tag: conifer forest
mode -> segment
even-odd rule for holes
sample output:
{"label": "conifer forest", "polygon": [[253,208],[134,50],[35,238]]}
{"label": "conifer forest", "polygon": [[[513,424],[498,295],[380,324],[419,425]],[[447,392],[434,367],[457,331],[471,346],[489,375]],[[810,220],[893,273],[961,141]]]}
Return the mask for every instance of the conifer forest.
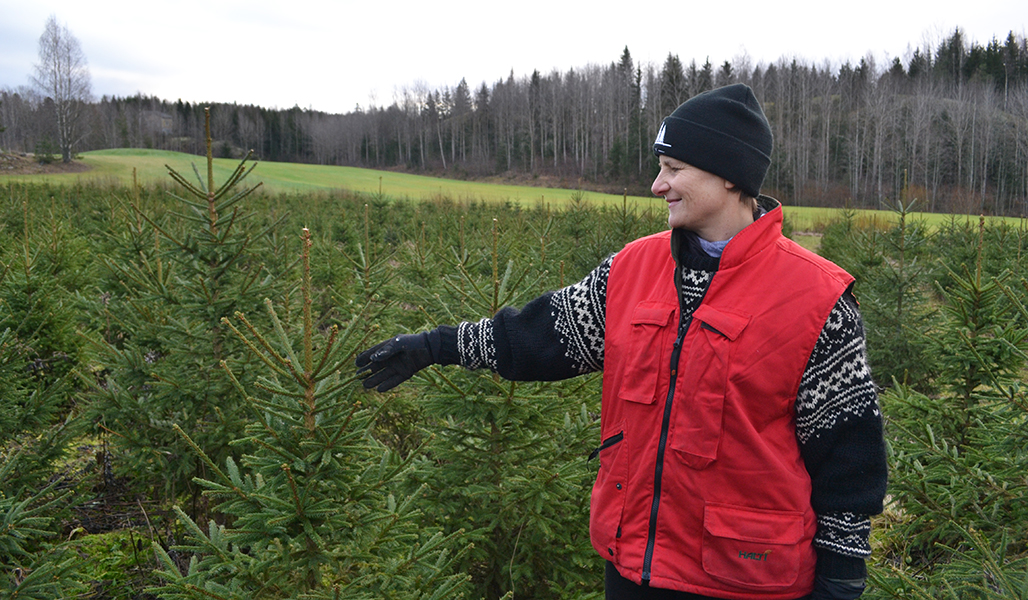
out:
{"label": "conifer forest", "polygon": [[[1028,51],[1024,34],[1013,31],[980,44],[958,30],[914,44],[906,55],[881,64],[870,54],[853,64],[785,57],[771,63],[756,62],[744,54],[716,65],[708,59],[669,54],[660,65],[635,60],[628,48],[608,63],[572,67],[562,71],[502,74],[494,82],[461,81],[434,89],[420,83],[398,88],[391,103],[354,108],[346,114],[329,114],[309,108],[272,109],[252,105],[191,103],[143,96],[99,98],[81,107],[74,149],[153,148],[204,154],[204,106],[214,107],[212,127],[216,156],[240,158],[251,148],[260,160],[397,169],[438,174],[457,179],[490,176],[553,178],[576,190],[585,183],[644,196],[655,172],[650,149],[662,119],[693,94],[738,81],[753,87],[773,128],[776,149],[765,186],[796,205],[887,209],[907,187],[933,212],[1021,216],[1028,213]],[[32,90],[4,88],[0,98],[0,149],[41,154],[57,153],[59,134],[52,121],[53,103]]]}
{"label": "conifer forest", "polygon": [[[390,394],[364,392],[353,368],[354,354],[387,335],[484,317],[576,281],[628,241],[666,228],[666,213],[630,205],[596,207],[583,192],[564,206],[492,204],[436,198],[419,202],[373,194],[269,195],[259,188],[260,168],[246,158],[225,181],[214,180],[209,162],[189,174],[170,171],[165,185],[153,186],[7,184],[0,197],[0,542],[0,596],[7,598],[140,598],[195,599],[327,598],[602,598],[602,563],[588,542],[588,500],[597,465],[587,457],[598,444],[599,374],[552,383],[516,383],[456,367],[429,368]],[[909,214],[913,201],[903,194],[892,206],[896,222],[869,221],[846,209],[823,226],[820,251],[855,275],[889,444],[890,486],[887,511],[874,519],[868,598],[1025,599],[1028,595],[1028,391],[1028,225],[958,216],[931,230]]]}

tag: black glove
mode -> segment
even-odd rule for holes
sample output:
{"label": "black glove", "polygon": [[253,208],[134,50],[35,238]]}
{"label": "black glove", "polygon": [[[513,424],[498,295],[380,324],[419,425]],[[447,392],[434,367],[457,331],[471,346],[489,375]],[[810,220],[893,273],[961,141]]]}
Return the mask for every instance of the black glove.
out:
{"label": "black glove", "polygon": [[815,583],[814,590],[810,597],[810,600],[855,600],[861,596],[865,587],[865,579],[859,579],[846,580],[838,579],[831,579],[818,574],[815,579]]}
{"label": "black glove", "polygon": [[381,393],[393,388],[410,378],[419,370],[436,363],[429,342],[429,332],[417,334],[396,336],[374,346],[358,355],[355,362],[358,374],[371,372],[362,379],[365,390],[374,388]]}

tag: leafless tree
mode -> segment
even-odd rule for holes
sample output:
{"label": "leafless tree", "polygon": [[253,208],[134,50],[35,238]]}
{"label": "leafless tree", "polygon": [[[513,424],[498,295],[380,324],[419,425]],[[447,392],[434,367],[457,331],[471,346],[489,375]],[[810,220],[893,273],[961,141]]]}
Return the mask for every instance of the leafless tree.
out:
{"label": "leafless tree", "polygon": [[70,162],[73,148],[82,138],[82,116],[87,103],[91,102],[91,79],[86,59],[78,40],[72,35],[67,26],[59,25],[55,15],[51,15],[46,22],[45,29],[39,40],[38,58],[32,82],[43,97],[52,99],[58,140],[63,162]]}
{"label": "leafless tree", "polygon": [[924,77],[917,82],[910,104],[909,118],[905,121],[908,132],[906,137],[909,141],[909,181],[916,183],[921,187],[920,198],[923,201],[931,200],[928,206],[929,211],[935,212],[939,184],[938,167],[939,142],[934,135],[933,123],[937,120],[939,111],[938,92],[936,85],[930,78]]}

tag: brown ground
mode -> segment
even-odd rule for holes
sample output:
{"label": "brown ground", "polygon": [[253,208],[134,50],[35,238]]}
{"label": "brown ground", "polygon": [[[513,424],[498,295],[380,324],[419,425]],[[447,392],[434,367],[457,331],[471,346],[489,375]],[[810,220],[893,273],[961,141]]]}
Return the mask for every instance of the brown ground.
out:
{"label": "brown ground", "polygon": [[[580,178],[541,174],[517,173],[508,172],[502,174],[484,177],[470,178],[475,181],[494,184],[536,187],[548,187],[564,189],[580,190],[617,195],[625,192],[624,187],[617,184],[593,182],[587,182]],[[636,189],[627,189],[629,195],[644,196],[650,196],[648,188],[640,188],[636,185]],[[452,177],[452,175],[444,172],[438,175],[444,177]]]}
{"label": "brown ground", "polygon": [[31,155],[0,153],[0,174],[6,175],[76,173],[87,171],[89,167],[81,162],[74,160],[70,163],[64,163],[59,160],[49,164],[41,164]]}

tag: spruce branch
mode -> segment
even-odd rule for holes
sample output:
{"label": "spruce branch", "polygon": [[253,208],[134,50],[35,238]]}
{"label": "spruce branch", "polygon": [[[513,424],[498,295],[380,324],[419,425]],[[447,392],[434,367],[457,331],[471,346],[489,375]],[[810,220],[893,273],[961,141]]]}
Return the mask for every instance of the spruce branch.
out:
{"label": "spruce branch", "polygon": [[440,369],[436,366],[433,365],[428,369],[433,373],[441,379],[442,379],[445,384],[462,398],[462,399],[467,398],[467,392],[462,389],[458,386]]}
{"label": "spruce branch", "polygon": [[[164,165],[167,170],[169,175],[173,180],[184,188],[190,193],[199,198],[206,198],[206,192],[193,185],[168,164]],[[193,167],[195,173],[195,164]]]}
{"label": "spruce branch", "polygon": [[[229,217],[227,226],[225,227],[215,239],[219,245],[223,245],[227,243],[232,229],[236,223],[239,216],[239,207],[234,207]],[[245,250],[250,241],[250,237],[246,237],[240,246],[241,250]]]}
{"label": "spruce branch", "polygon": [[303,266],[302,277],[302,302],[303,324],[303,342],[304,360],[303,365],[305,376],[309,378],[313,373],[313,356],[312,341],[313,325],[311,313],[312,303],[310,257],[310,250],[312,245],[310,232],[308,228],[303,228],[301,237]]}
{"label": "spruce branch", "polygon": [[[259,279],[262,272],[266,270],[264,265],[262,263],[259,267],[252,269],[252,273],[244,280],[240,290],[240,294],[248,294],[251,288]],[[265,279],[265,283],[267,283],[271,277],[269,273],[269,277]]]}
{"label": "spruce branch", "polygon": [[272,322],[273,328],[286,352],[288,358],[284,363],[297,382],[302,386],[306,385],[307,380],[304,374],[297,371],[295,366],[303,364],[298,359],[293,348],[292,343],[281,322],[274,308],[271,300],[267,298],[264,301]]}
{"label": "spruce branch", "polygon": [[[245,163],[253,157],[253,150],[249,150],[226,181],[215,194],[214,200],[219,200],[239,183],[243,181],[256,167],[259,163],[255,161],[247,168]],[[218,207],[221,210],[226,209],[246,196],[260,186],[264,182],[260,182],[253,187],[238,193],[237,195]]]}
{"label": "spruce branch", "polygon": [[328,340],[322,350],[320,360],[318,365],[311,373],[311,377],[313,381],[319,381],[324,378],[320,376],[329,358],[332,354],[339,331],[338,325],[333,324],[330,328]]}
{"label": "spruce branch", "polygon": [[243,322],[252,335],[256,338],[266,352],[263,352],[259,349],[241,332],[235,327],[227,317],[222,317],[222,323],[228,326],[233,332],[247,347],[256,356],[270,368],[282,377],[292,377],[291,373],[273,362],[272,358],[282,364],[284,364],[288,361],[276,351],[267,341],[264,337],[249,321],[243,313],[237,311],[235,314],[236,318]]}
{"label": "spruce branch", "polygon": [[303,517],[303,505],[298,492],[295,480],[293,477],[292,470],[287,463],[281,466],[282,471],[286,474],[292,494],[297,518],[298,517]]}
{"label": "spruce branch", "polygon": [[300,392],[296,392],[290,391],[278,385],[274,384],[267,380],[261,381],[260,380],[253,383],[254,387],[276,395],[302,400],[307,397],[306,391]]}
{"label": "spruce branch", "polygon": [[[231,480],[209,457],[191,438],[191,437],[182,430],[176,422],[172,428],[193,450],[201,459],[205,463],[221,478],[231,484]],[[233,491],[237,493],[242,499],[247,500],[247,495],[241,490],[233,486]]]}

